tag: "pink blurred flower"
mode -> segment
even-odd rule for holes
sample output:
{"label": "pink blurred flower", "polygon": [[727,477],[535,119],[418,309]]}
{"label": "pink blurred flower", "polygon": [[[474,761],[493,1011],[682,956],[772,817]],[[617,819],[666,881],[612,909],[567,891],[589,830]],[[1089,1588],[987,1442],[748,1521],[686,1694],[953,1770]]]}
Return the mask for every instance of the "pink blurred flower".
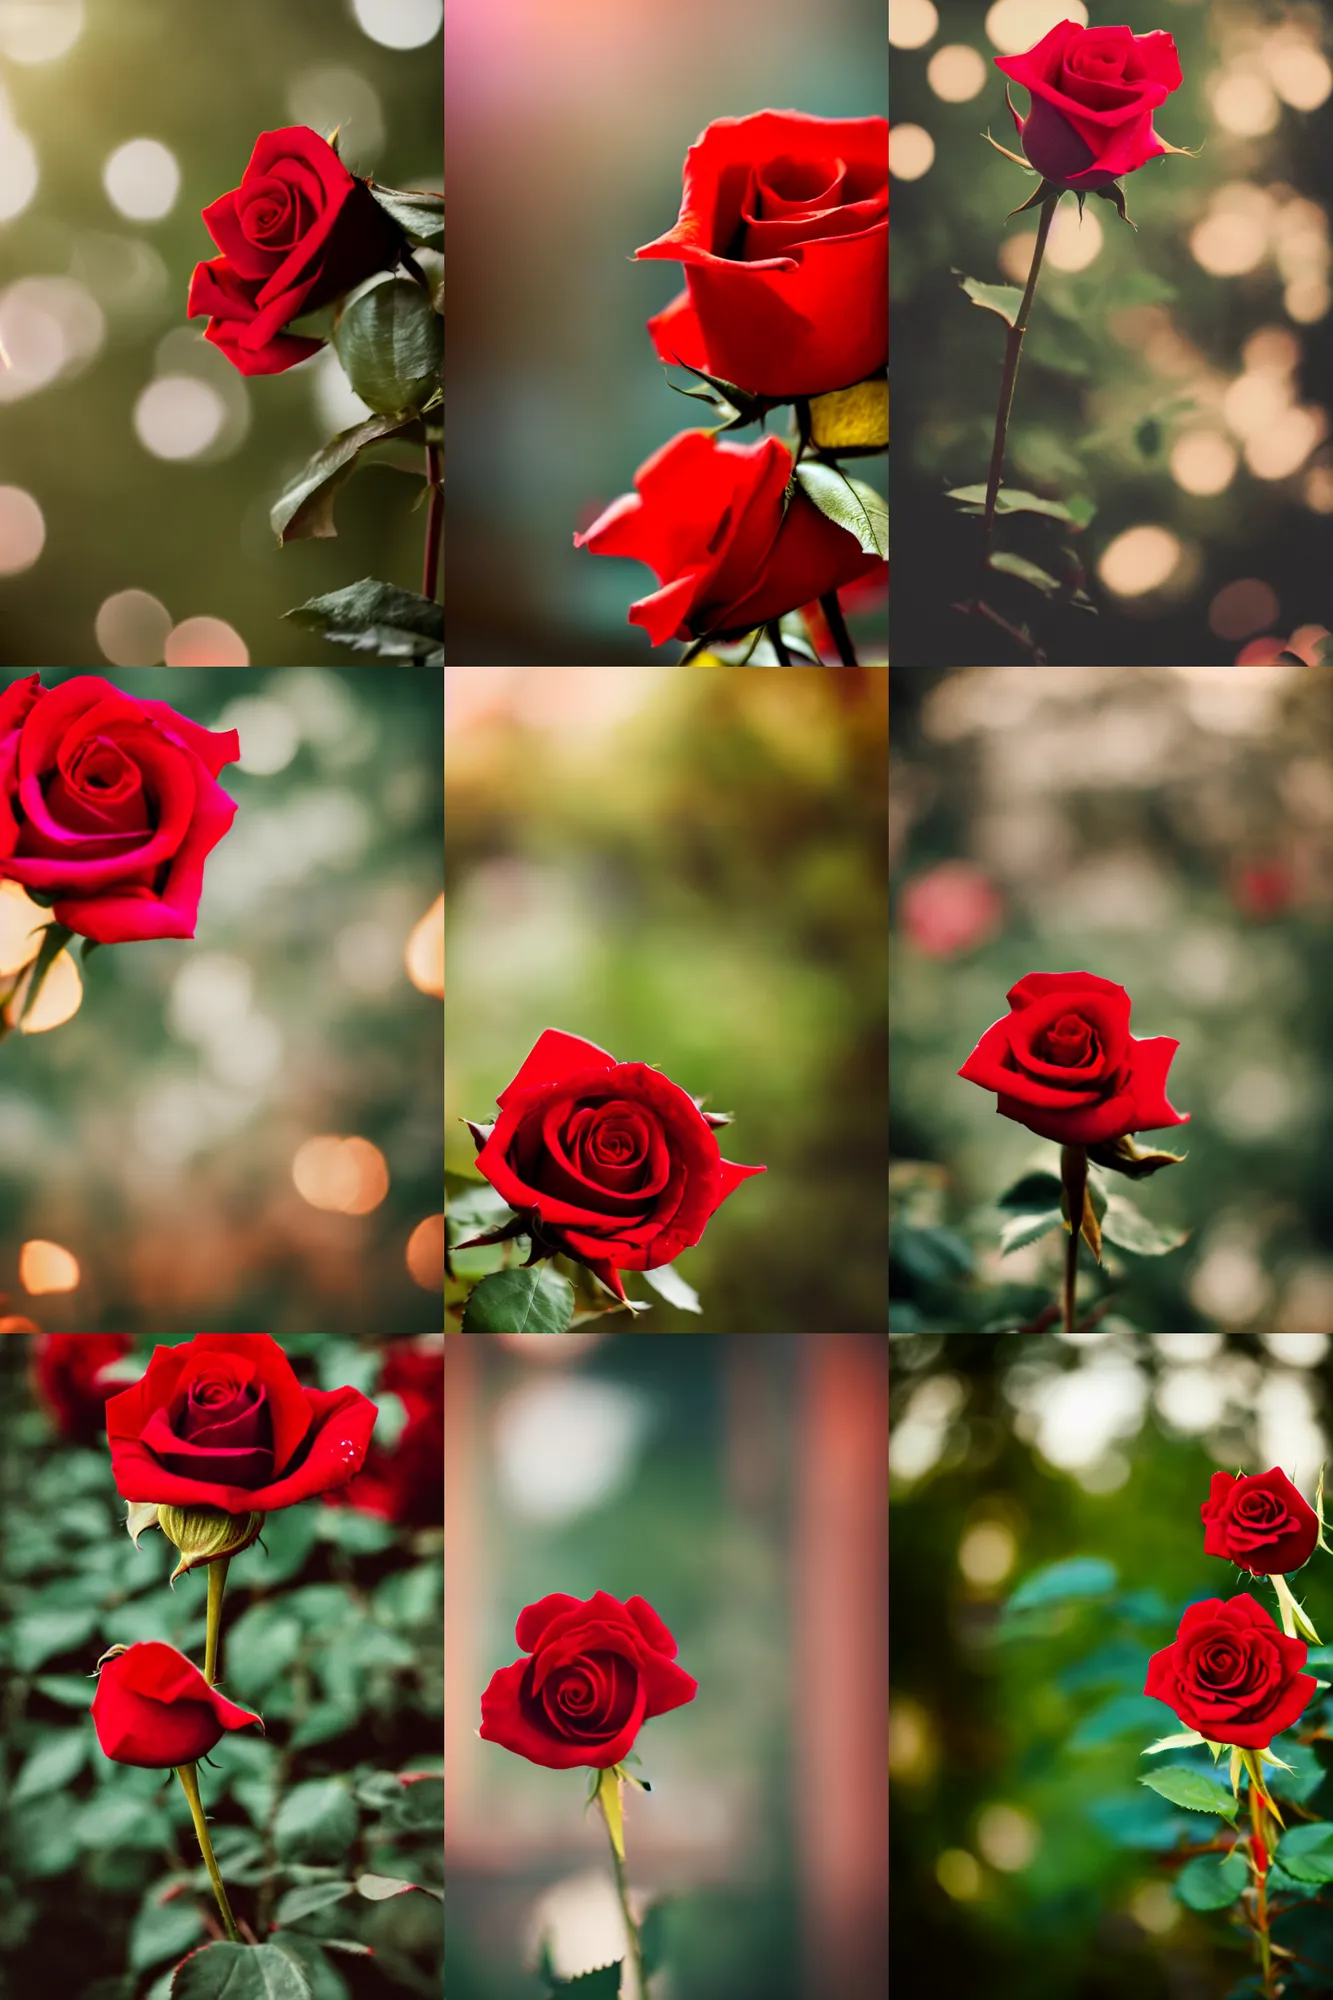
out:
{"label": "pink blurred flower", "polygon": [[1332,636],[1328,628],[1320,625],[1306,625],[1296,629],[1287,641],[1271,635],[1254,639],[1244,646],[1236,656],[1235,665],[1276,664],[1284,654],[1294,655],[1308,665],[1321,665],[1323,645]]}
{"label": "pink blurred flower", "polygon": [[929,957],[947,958],[973,949],[997,933],[1003,918],[1003,900],[984,871],[965,861],[952,861],[939,864],[910,880],[899,897],[899,918],[903,929],[917,951]]}

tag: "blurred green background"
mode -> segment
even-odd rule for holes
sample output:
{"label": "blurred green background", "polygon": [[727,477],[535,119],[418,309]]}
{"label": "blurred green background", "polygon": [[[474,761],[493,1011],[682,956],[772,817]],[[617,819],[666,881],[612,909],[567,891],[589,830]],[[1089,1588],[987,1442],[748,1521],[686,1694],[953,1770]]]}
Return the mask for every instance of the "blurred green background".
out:
{"label": "blurred green background", "polygon": [[[1172,1896],[1169,1851],[1214,1837],[1223,1823],[1202,1813],[1178,1813],[1139,1784],[1146,1745],[1179,1728],[1163,1705],[1141,1697],[1149,1654],[1171,1643],[1187,1602],[1247,1590],[1273,1613],[1272,1588],[1205,1554],[1199,1513],[1213,1470],[1258,1472],[1279,1464],[1313,1503],[1319,1466],[1329,1452],[1330,1346],[1324,1334],[1118,1336],[1101,1333],[1073,1340],[898,1336],[891,1343],[892,1869],[899,1919],[892,1932],[897,1991],[924,1992],[947,1963],[951,1989],[1007,2000],[1222,2000],[1249,1971],[1244,1934],[1231,1934],[1224,1914],[1195,1915]],[[1032,1570],[1086,1556],[1115,1568],[1084,1603],[1005,1617],[1000,1604]],[[1292,1731],[1275,1742],[1275,1754],[1296,1765],[1306,1815],[1329,1816],[1331,1784]],[[1324,1640],[1333,1621],[1333,1562],[1319,1551],[1294,1586]]]}
{"label": "blurred green background", "polygon": [[[676,1638],[679,1664],[700,1683],[693,1701],[646,1723],[636,1746],[651,1794],[625,1789],[627,1878],[636,1907],[664,1903],[665,1967],[651,1985],[656,2000],[875,2000],[884,1990],[884,1684],[886,1635],[883,1461],[888,1389],[884,1337],[655,1339],[590,1331],[562,1336],[446,1335],[446,1974],[448,2000],[525,2000],[542,1931],[564,1978],[625,1956],[605,1828],[596,1811],[584,1815],[588,1770],[551,1771],[477,1737],[480,1698],[494,1671],[520,1657],[513,1630],[520,1609],[554,1591],[646,1598]],[[638,2000],[627,1976],[622,2000]]]}
{"label": "blurred green background", "polygon": [[[446,39],[450,299],[445,381],[450,445],[448,656],[459,664],[657,661],[682,649],[652,647],[644,630],[627,622],[630,604],[657,586],[646,565],[574,549],[572,538],[632,485],[635,469],[674,434],[709,420],[711,413],[672,391],[645,324],[684,287],[680,265],[635,263],[632,253],[675,223],[685,154],[708,122],[772,107],[831,117],[884,116],[888,83],[882,0],[642,0],[630,7],[613,0],[448,0]],[[861,660],[884,654],[882,597],[849,617]],[[870,458],[860,473],[882,491],[883,463]]]}
{"label": "blurred green background", "polygon": [[340,133],[348,167],[399,187],[441,187],[440,0],[234,0],[222,8],[187,0],[7,0],[0,7],[0,336],[12,366],[0,370],[0,657],[9,664],[274,665],[327,657],[324,644],[281,620],[284,610],[369,573],[418,588],[422,524],[410,511],[420,483],[389,469],[361,473],[338,502],[339,539],[301,542],[280,552],[267,520],[271,503],[321,442],[365,413],[329,350],[281,376],[244,379],[184,316],[193,264],[215,254],[200,209],[239,181],[259,132],[294,123]]}
{"label": "blurred green background", "polygon": [[[115,677],[130,695],[163,699],[210,728],[237,727],[244,764],[224,767],[219,783],[239,803],[234,825],[207,861],[196,939],[109,946],[87,961],[80,1011],[48,1034],[11,1035],[0,1049],[0,1283],[41,1326],[109,1330],[201,1325],[224,1331],[440,1330],[440,677],[411,668],[230,670],[129,669]],[[57,1246],[77,1268],[63,1270],[33,1244]]]}
{"label": "blurred green background", "polygon": [[[875,1330],[884,1326],[885,908],[884,863],[886,674],[866,669],[819,670],[461,669],[446,668],[448,922],[453,968],[446,1039],[446,1166],[468,1171],[475,1153],[462,1118],[489,1121],[495,1100],[546,1026],[587,1037],[622,1061],[646,1061],[736,1120],[719,1135],[725,1158],[768,1165],[725,1203],[678,1269],[702,1296],[704,1326],[746,1332]],[[635,1323],[647,1331],[695,1330],[701,1322],[630,1283],[631,1294],[654,1302]]]}
{"label": "blurred green background", "polygon": [[[1131,1033],[1178,1038],[1167,1094],[1190,1123],[1144,1137],[1190,1157],[1137,1185],[1109,1175],[1157,1223],[1191,1230],[1186,1247],[1157,1258],[1111,1252],[1106,1267],[1117,1316],[1150,1332],[1202,1327],[1325,1331],[1333,1326],[1333,1211],[1322,1163],[1329,1150],[1329,911],[1333,896],[1333,763],[1329,762],[1333,676],[1323,669],[1256,667],[1248,669],[971,669],[953,673],[893,671],[892,1144],[902,1202],[893,1236],[895,1325],[957,1331],[1029,1318],[1055,1295],[1062,1246],[1053,1234],[1000,1260],[995,1199],[1033,1162],[1058,1171],[1057,1147],[995,1112],[995,1097],[955,1075],[984,1030],[1007,1012],[1006,991],[1029,971],[1082,969],[1121,983],[1132,997]],[[945,1236],[914,1242],[913,1230],[944,1227]]]}
{"label": "blurred green background", "polygon": [[[13,2000],[44,1991],[72,2000],[167,2000],[171,1967],[220,1929],[182,1790],[171,1771],[128,1767],[103,1756],[89,1714],[98,1659],[110,1646],[165,1640],[202,1664],[207,1583],[198,1569],[167,1588],[175,1553],[155,1529],[136,1548],[126,1532],[98,1404],[140,1376],[152,1353],[152,1337],[141,1337],[111,1364],[98,1397],[63,1380],[53,1395],[38,1395],[28,1372],[38,1342],[0,1332],[0,1609],[0,1775],[0,1991]],[[401,1895],[377,1904],[355,1896],[301,1916],[290,1891],[365,1870],[441,1886],[441,1485],[436,1453],[434,1510],[423,1502],[417,1516],[437,1524],[410,1529],[355,1505],[311,1500],[269,1516],[259,1544],[232,1559],[223,1608],[219,1679],[227,1696],[263,1716],[267,1730],[229,1733],[198,1772],[220,1868],[237,1918],[263,1939],[275,1919],[295,1949],[313,1953],[320,2000],[382,2000],[385,1995],[440,1993],[441,1909],[433,1895]],[[404,1400],[380,1387],[392,1347],[294,1334],[281,1343],[303,1384],[325,1390],[353,1385],[379,1404],[372,1456],[384,1466],[403,1430]],[[310,1939],[345,1938],[373,1947],[374,1957],[326,1957]],[[395,1774],[409,1770],[432,1774],[404,1788]],[[412,1354],[419,1372],[429,1348]]]}
{"label": "blurred green background", "polygon": [[[1269,659],[1296,633],[1305,649],[1331,620],[1326,577],[1333,471],[1328,434],[1333,385],[1328,197],[1333,114],[1328,5],[1280,0],[1167,0],[1129,25],[1174,35],[1185,81],[1155,115],[1160,135],[1199,156],[1158,158],[1124,180],[1133,234],[1106,201],[1089,197],[1081,226],[1072,196],[1060,203],[1023,353],[1006,462],[1006,482],[1062,500],[1085,494],[1097,512],[1080,536],[1030,514],[1003,521],[998,543],[1063,576],[1062,542],[1087,572],[1100,615],[1050,609],[1030,586],[994,577],[987,598],[1013,621],[1032,617],[1053,663],[1226,663],[1256,644]],[[1120,0],[938,0],[893,0],[893,379],[896,389],[893,650],[904,664],[998,662],[1026,657],[997,630],[948,609],[973,589],[979,530],[943,494],[987,477],[1006,326],[962,295],[955,270],[987,283],[1023,283],[1036,215],[1007,217],[1038,185],[981,137],[1019,151],[994,55],[1026,50],[1063,17],[1105,26],[1125,20]]]}

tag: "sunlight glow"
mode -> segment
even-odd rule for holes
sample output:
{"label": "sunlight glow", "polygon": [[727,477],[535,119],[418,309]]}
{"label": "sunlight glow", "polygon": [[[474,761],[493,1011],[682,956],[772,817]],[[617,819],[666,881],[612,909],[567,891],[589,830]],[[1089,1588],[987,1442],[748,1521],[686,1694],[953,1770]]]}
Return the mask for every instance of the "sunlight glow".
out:
{"label": "sunlight glow", "polygon": [[1211,496],[1223,491],[1232,483],[1239,461],[1235,448],[1221,433],[1209,430],[1186,432],[1174,442],[1170,455],[1170,468],[1173,480],[1185,491],[1198,496]]}
{"label": "sunlight glow", "polygon": [[1267,480],[1281,480],[1297,472],[1327,433],[1327,414],[1317,407],[1288,407],[1268,426],[1248,438],[1245,445],[1246,463],[1255,476]]}
{"label": "sunlight glow", "polygon": [[1156,590],[1171,579],[1182,561],[1184,550],[1179,538],[1161,526],[1145,524],[1126,530],[1112,540],[1101,556],[1098,571],[1105,586],[1118,596],[1133,597]]}
{"label": "sunlight glow", "polygon": [[891,128],[889,139],[889,165],[891,174],[899,180],[914,181],[925,175],[933,164],[935,156],[935,145],[930,133],[921,125],[906,123]]}
{"label": "sunlight glow", "polygon": [[19,1283],[32,1296],[72,1291],[78,1287],[80,1280],[80,1267],[74,1255],[62,1246],[42,1239],[31,1239],[23,1244],[19,1256]]}
{"label": "sunlight glow", "polygon": [[314,1208],[358,1216],[370,1212],[384,1201],[390,1186],[387,1164],[380,1149],[364,1138],[321,1135],[306,1140],[298,1149],[292,1161],[292,1178],[299,1194]]}
{"label": "sunlight glow", "polygon": [[46,540],[45,520],[38,502],[23,489],[15,486],[0,486],[0,575],[15,575],[32,567],[40,557]]}
{"label": "sunlight glow", "polygon": [[136,138],[122,144],[109,155],[103,167],[102,180],[108,199],[121,214],[135,220],[159,220],[170,212],[180,190],[181,172],[175,156],[167,146],[152,138]]}
{"label": "sunlight glow", "polygon": [[1265,68],[1279,97],[1289,106],[1304,111],[1314,110],[1326,101],[1333,89],[1333,69],[1322,53],[1301,34],[1272,36],[1264,48]]}
{"label": "sunlight glow", "polygon": [[104,600],[96,615],[95,634],[99,648],[109,663],[122,667],[160,665],[172,620],[166,608],[149,592],[132,588],[113,594]]}
{"label": "sunlight glow", "polygon": [[1275,129],[1280,116],[1280,106],[1274,91],[1263,76],[1247,69],[1236,68],[1222,73],[1211,81],[1208,90],[1215,119],[1228,132],[1238,137],[1256,137],[1265,135]]}
{"label": "sunlight glow", "polygon": [[445,1233],[443,1214],[427,1216],[413,1230],[406,1246],[405,1259],[409,1274],[415,1284],[427,1291],[443,1290]]}
{"label": "sunlight glow", "polygon": [[18,64],[36,65],[57,59],[72,48],[83,31],[85,16],[84,0],[0,0],[0,54]]}
{"label": "sunlight glow", "polygon": [[907,50],[922,47],[932,39],[939,27],[939,14],[932,0],[890,0],[888,37],[891,47]]}
{"label": "sunlight glow", "polygon": [[169,666],[246,666],[250,664],[248,651],[242,638],[226,621],[205,615],[184,619],[169,633],[164,652],[165,664]]}
{"label": "sunlight glow", "polygon": [[964,43],[943,46],[933,54],[927,66],[926,76],[930,87],[937,97],[948,103],[968,102],[980,94],[988,81],[988,66],[985,58],[975,49]]}
{"label": "sunlight glow", "polygon": [[443,0],[352,0],[352,11],[363,32],[374,42],[393,50],[410,50],[425,46],[440,30],[443,19]]}

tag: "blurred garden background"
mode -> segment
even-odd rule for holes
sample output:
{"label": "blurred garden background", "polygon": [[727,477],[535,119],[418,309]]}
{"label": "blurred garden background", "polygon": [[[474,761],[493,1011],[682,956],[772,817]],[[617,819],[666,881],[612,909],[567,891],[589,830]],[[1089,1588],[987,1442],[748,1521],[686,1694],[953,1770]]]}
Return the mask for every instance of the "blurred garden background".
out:
{"label": "blurred garden background", "polygon": [[[442,1356],[440,1335],[391,1343],[291,1334],[281,1343],[303,1385],[325,1390],[353,1386],[378,1402],[379,1414],[365,1470],[335,1501],[312,1500],[269,1516],[259,1544],[232,1559],[224,1599],[219,1679],[227,1697],[262,1714],[267,1730],[225,1736],[198,1775],[218,1860],[236,1916],[264,1939],[272,1922],[309,1967],[321,2000],[368,2000],[441,1991]],[[172,1772],[113,1763],[102,1754],[89,1713],[98,1658],[111,1646],[166,1640],[202,1663],[207,1583],[200,1569],[167,1586],[176,1553],[155,1528],[134,1548],[113,1482],[102,1404],[141,1375],[154,1348],[151,1337],[16,1334],[0,1320],[0,1714],[4,1804],[0,1812],[0,1991],[13,2000],[44,1991],[74,2000],[166,2000],[172,1966],[221,1931],[183,1793]],[[429,1891],[375,1902],[329,1884],[364,1872],[429,1884]],[[319,1938],[349,1941],[353,1953],[323,1954]]]}
{"label": "blurred garden background", "polygon": [[215,254],[199,210],[239,182],[259,132],[295,124],[339,133],[345,163],[397,187],[441,188],[440,0],[233,0],[225,8],[163,0],[5,0],[0,3],[0,337],[9,365],[0,369],[0,659],[11,665],[280,665],[326,655],[325,645],[281,618],[288,608],[368,574],[418,588],[422,523],[410,510],[421,484],[389,469],[364,472],[338,502],[338,540],[306,540],[279,551],[267,514],[285,484],[327,438],[366,414],[329,349],[281,376],[244,379],[185,314],[194,263]]}
{"label": "blurred garden background", "polygon": [[[196,939],[107,946],[82,965],[68,953],[57,963],[29,1026],[0,1045],[0,1289],[39,1327],[166,1330],[184,1323],[220,1331],[439,1331],[443,1256],[439,1112],[442,1057],[441,678],[414,668],[121,671],[115,681],[133,696],[165,700],[210,729],[238,729],[242,763],[223,767],[220,784],[239,803],[234,825],[207,861]],[[29,932],[46,918],[12,883],[0,889],[0,973],[27,962]]]}
{"label": "blurred garden background", "polygon": [[[1248,1591],[1272,1614],[1273,1589],[1204,1553],[1200,1511],[1213,1471],[1284,1469],[1313,1504],[1320,1465],[1330,1453],[1329,1339],[1318,1333],[1118,1335],[1101,1330],[1091,1336],[1021,1339],[898,1335],[891,1340],[892,1774],[893,1966],[898,1991],[926,1992],[946,1964],[951,1989],[1007,2000],[1217,2000],[1251,1993],[1245,1934],[1231,1932],[1222,1911],[1199,1915],[1175,1898],[1169,1853],[1222,1832],[1219,1818],[1174,1809],[1136,1781],[1151,1768],[1140,1752],[1178,1727],[1167,1707],[1142,1695],[1149,1654],[1170,1644],[1187,1602]],[[1273,1753],[1294,1767],[1281,1777],[1308,1817],[1333,1811],[1333,1766],[1326,1743],[1300,1744],[1300,1727],[1276,1739]],[[1320,1550],[1292,1585],[1326,1642],[1333,1619],[1333,1561]],[[1035,1578],[1053,1564],[1077,1564],[1063,1581]],[[1284,1919],[1274,1936],[1309,1954]],[[1327,1680],[1328,1645],[1309,1664]],[[1211,1757],[1202,1749],[1184,1753],[1212,1774]],[[1315,1922],[1328,1924],[1326,1892]]]}
{"label": "blurred garden background", "polygon": [[[1124,180],[1133,233],[1105,200],[1061,200],[1037,291],[1009,433],[1006,483],[1065,503],[1086,500],[1091,523],[1079,534],[1032,514],[1002,519],[999,544],[1072,581],[1081,566],[1100,615],[1049,605],[1028,585],[994,576],[987,598],[1012,621],[1030,619],[1053,663],[1181,663],[1274,659],[1285,640],[1311,658],[1331,617],[1327,573],[1333,494],[1333,332],[1328,200],[1333,118],[1329,6],[1303,0],[1161,0],[1128,23],[1137,34],[1165,29],[1175,37],[1185,81],[1155,115],[1160,135],[1199,156],[1158,158]],[[944,494],[987,477],[1006,325],[959,290],[959,273],[988,284],[1022,285],[1035,241],[1036,212],[1005,219],[1038,185],[984,140],[1019,150],[994,56],[1027,50],[1062,18],[1097,26],[1124,22],[1121,0],[891,0],[893,99],[893,379],[896,389],[894,657],[905,664],[995,662],[1026,657],[997,629],[949,610],[974,589],[980,530]]]}
{"label": "blurred garden background", "polygon": [[[584,1808],[586,1772],[542,1769],[477,1736],[481,1695],[494,1671],[518,1658],[513,1627],[521,1608],[551,1592],[646,1597],[676,1638],[680,1664],[700,1682],[694,1701],[646,1724],[637,1746],[651,1795],[629,1791],[624,1815],[631,1902],[664,1903],[665,1969],[652,1983],[653,2000],[872,2000],[885,1992],[886,1813],[884,1703],[887,1663],[884,1480],[887,1374],[883,1335],[667,1340],[592,1331],[558,1336],[446,1335],[446,1867],[450,1897],[445,1976],[450,2000],[527,2000],[541,1933],[565,1977],[625,1955],[604,1825]],[[627,1974],[621,2000],[639,2000]]]}
{"label": "blurred garden background", "polygon": [[[887,675],[871,670],[503,669],[446,668],[447,885],[452,974],[446,1040],[446,1167],[468,1173],[476,1153],[462,1118],[483,1122],[545,1027],[588,1037],[621,1061],[647,1062],[736,1121],[719,1135],[726,1158],[768,1165],[725,1204],[677,1268],[702,1296],[704,1327],[737,1332],[870,1331],[884,1326],[886,1286],[885,1169],[886,1018],[885,751]],[[696,1331],[701,1320],[664,1303],[631,1276],[626,1289],[653,1304],[635,1323],[647,1331]],[[504,1254],[498,1249],[458,1259],[474,1279]]]}
{"label": "blurred garden background", "polygon": [[[708,420],[711,412],[671,391],[644,324],[683,288],[679,265],[635,264],[632,253],[675,223],[686,151],[711,120],[771,108],[842,118],[886,113],[887,54],[882,0],[691,0],[627,7],[610,0],[575,0],[555,10],[541,0],[449,0],[445,36],[449,179],[449,327],[445,374],[450,458],[447,512],[449,657],[458,664],[644,662],[664,656],[628,618],[629,604],[656,587],[647,566],[574,549],[572,542],[616,496],[632,490],[635,469],[674,434]],[[848,617],[862,660],[884,652],[883,593]],[[883,466],[871,458],[861,475],[879,485]]]}
{"label": "blurred garden background", "polygon": [[[1032,1165],[1058,1172],[1058,1148],[996,1113],[994,1096],[955,1075],[985,1029],[1007,1012],[1007,990],[1030,971],[1085,970],[1122,984],[1132,997],[1131,1034],[1178,1038],[1167,1095],[1190,1123],[1141,1138],[1189,1157],[1136,1186],[1110,1175],[1157,1226],[1190,1233],[1184,1247],[1150,1258],[1110,1249],[1101,1290],[1116,1321],[1152,1332],[1195,1328],[1333,1331],[1333,1220],[1327,1175],[1332,1050],[1324,996],[1333,977],[1333,675],[1321,668],[895,670],[890,793],[893,889],[891,1110],[896,1210],[891,1230],[895,1327],[955,1332],[1028,1322],[1055,1298],[1064,1238],[1059,1230],[1001,1259],[996,1198]],[[1092,1256],[1084,1254],[1086,1298],[1094,1299]]]}

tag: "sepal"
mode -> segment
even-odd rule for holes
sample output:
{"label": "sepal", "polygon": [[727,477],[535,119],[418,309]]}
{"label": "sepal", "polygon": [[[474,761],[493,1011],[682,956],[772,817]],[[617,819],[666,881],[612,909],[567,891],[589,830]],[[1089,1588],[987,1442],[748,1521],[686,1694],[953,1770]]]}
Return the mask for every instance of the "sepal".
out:
{"label": "sepal", "polygon": [[180,1559],[168,1582],[173,1584],[178,1577],[194,1568],[231,1557],[254,1544],[266,1519],[264,1513],[231,1514],[222,1509],[208,1506],[186,1508],[163,1504],[157,1508],[157,1525],[180,1552]]}

